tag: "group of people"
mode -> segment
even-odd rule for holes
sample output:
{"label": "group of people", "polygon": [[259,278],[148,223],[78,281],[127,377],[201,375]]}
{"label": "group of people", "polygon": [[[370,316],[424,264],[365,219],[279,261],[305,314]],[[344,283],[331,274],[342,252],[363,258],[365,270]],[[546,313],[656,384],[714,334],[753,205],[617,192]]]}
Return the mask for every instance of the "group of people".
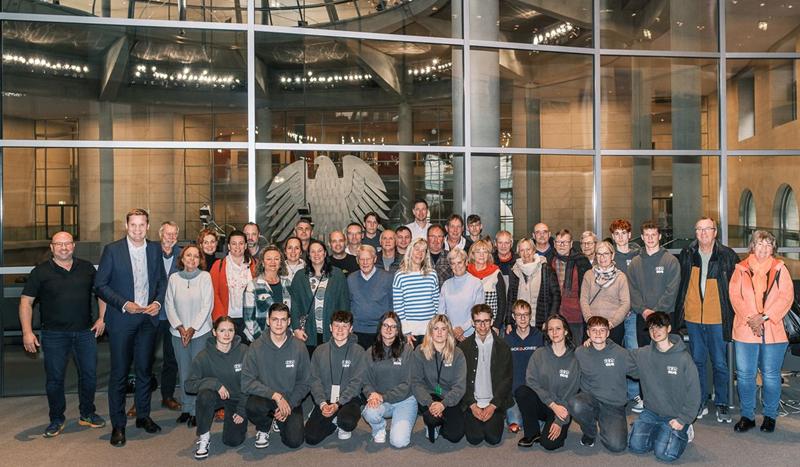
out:
{"label": "group of people", "polygon": [[[733,341],[741,415],[733,430],[743,432],[755,427],[756,371],[763,375],[763,432],[774,432],[780,395],[780,371],[787,345],[782,319],[793,301],[792,277],[776,254],[776,239],[767,231],[754,231],[745,260],[716,239],[716,221],[704,216],[695,225],[696,239],[676,257],[660,246],[660,226],[648,221],[641,226],[642,248],[632,242],[632,225],[622,218],[611,222],[608,241],[589,231],[576,238],[566,228],[552,234],[546,223],[535,224],[531,237],[515,241],[508,230],[484,237],[480,216],[450,215],[444,226],[429,223],[427,202],[415,202],[411,224],[383,230],[375,212],[327,236],[327,243],[313,237],[313,223],[304,217],[281,246],[261,244],[258,224],[250,223],[226,236],[225,254],[219,256],[217,232],[205,228],[194,243],[177,247],[178,225],[168,221],[159,228],[160,243],[146,241],[150,215],[140,208],[126,214],[126,237],[104,247],[98,269],[73,255],[75,243],[67,231],[54,234],[50,246],[53,258],[33,268],[19,301],[24,345],[28,352],[44,351],[50,421],[43,436],[58,436],[65,425],[64,373],[68,357],[74,355],[79,372],[80,425],[105,426],[94,405],[97,336],[108,333],[110,349],[109,413],[114,447],[126,444],[125,394],[131,363],[135,373],[135,403],[128,412],[137,426],[152,434],[162,429],[149,417],[155,342],[162,344],[161,405],[181,412],[177,421],[197,428],[196,458],[208,457],[213,418],[223,419],[223,444],[237,446],[246,440],[248,421],[256,426],[255,448],[266,448],[273,430],[289,448],[317,444],[335,432],[339,439],[348,439],[362,417],[370,425],[373,442],[407,447],[417,416],[421,414],[428,440],[498,444],[505,430],[522,433],[518,446],[563,447],[572,420],[580,426],[584,447],[599,442],[610,451],[654,452],[659,460],[677,460],[694,435],[693,422],[709,414],[709,398],[719,423],[732,423],[729,411],[727,343]],[[41,311],[41,343],[31,327],[34,301]],[[628,430],[626,406],[640,415]],[[712,364],[713,389],[705,384],[709,356]],[[98,298],[99,318],[92,318],[92,295]],[[688,335],[688,352],[681,333]]]}

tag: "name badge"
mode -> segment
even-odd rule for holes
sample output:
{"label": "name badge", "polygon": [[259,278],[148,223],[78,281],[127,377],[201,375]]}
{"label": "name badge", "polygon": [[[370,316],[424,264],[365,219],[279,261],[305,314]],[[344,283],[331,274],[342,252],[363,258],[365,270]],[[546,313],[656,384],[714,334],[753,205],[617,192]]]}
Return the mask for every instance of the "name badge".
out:
{"label": "name badge", "polygon": [[336,403],[339,401],[340,395],[340,386],[338,385],[333,385],[332,384],[331,389],[330,403]]}

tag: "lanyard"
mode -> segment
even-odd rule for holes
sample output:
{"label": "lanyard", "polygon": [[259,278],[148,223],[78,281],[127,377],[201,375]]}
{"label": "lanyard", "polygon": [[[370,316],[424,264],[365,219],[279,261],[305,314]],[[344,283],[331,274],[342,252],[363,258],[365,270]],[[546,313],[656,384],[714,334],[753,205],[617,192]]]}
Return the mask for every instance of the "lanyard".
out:
{"label": "lanyard", "polygon": [[[330,369],[331,383],[332,385],[334,380],[333,373],[333,351],[336,344],[331,339],[331,351],[329,355]],[[341,386],[341,382],[343,377],[344,369],[344,365],[342,365],[338,382],[336,385]],[[351,347],[348,343],[344,343],[347,347],[344,357],[343,361],[346,361],[349,354],[349,351]]]}
{"label": "lanyard", "polygon": [[442,391],[441,387],[440,382],[441,373],[444,361],[443,354],[441,360],[436,357],[439,352],[435,352],[434,359],[436,364],[437,374],[436,391],[437,395],[441,395]]}

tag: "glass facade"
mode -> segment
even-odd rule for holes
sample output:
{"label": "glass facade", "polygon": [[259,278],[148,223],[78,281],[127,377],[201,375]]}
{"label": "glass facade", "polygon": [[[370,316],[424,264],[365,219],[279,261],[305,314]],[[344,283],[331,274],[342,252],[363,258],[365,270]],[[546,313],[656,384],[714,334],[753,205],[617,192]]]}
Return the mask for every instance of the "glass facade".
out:
{"label": "glass facade", "polygon": [[552,229],[591,230],[606,238],[610,221],[621,216],[638,223],[652,218],[664,226],[666,245],[675,251],[692,239],[694,220],[705,214],[718,219],[720,239],[743,253],[755,228],[774,231],[793,275],[799,275],[800,229],[797,194],[800,184],[800,135],[797,82],[800,61],[799,4],[766,0],[658,0],[631,2],[608,0],[379,0],[293,1],[3,0],[0,4],[1,63],[0,154],[0,273],[2,277],[0,392],[5,395],[43,393],[43,370],[22,351],[17,305],[28,271],[48,254],[48,237],[60,229],[72,232],[77,240],[76,255],[97,262],[103,245],[123,235],[124,213],[134,205],[151,211],[151,240],[164,220],[177,221],[181,243],[193,242],[208,210],[222,233],[256,220],[267,242],[283,240],[297,216],[310,214],[321,234],[371,210],[379,212],[386,227],[409,222],[414,199],[428,200],[432,222],[442,222],[450,213],[479,214],[488,233],[507,228],[517,239],[530,234],[534,222],[545,221]]}

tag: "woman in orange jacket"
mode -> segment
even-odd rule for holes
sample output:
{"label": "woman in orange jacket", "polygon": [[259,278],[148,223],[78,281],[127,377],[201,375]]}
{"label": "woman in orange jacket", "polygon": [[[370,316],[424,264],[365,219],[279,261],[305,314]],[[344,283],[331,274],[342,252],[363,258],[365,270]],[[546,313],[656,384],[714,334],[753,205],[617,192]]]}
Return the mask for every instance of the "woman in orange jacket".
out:
{"label": "woman in orange jacket", "polygon": [[737,373],[737,385],[741,408],[741,418],[734,428],[735,432],[744,432],[755,427],[756,371],[761,370],[763,384],[763,420],[760,428],[762,432],[774,432],[781,391],[781,369],[788,343],[787,336],[783,324],[783,319],[792,304],[794,296],[793,284],[788,270],[782,261],[774,257],[777,247],[775,238],[770,232],[759,230],[753,233],[750,243],[750,255],[737,265],[732,276],[729,288],[730,299],[735,313],[733,325]]}
{"label": "woman in orange jacket", "polygon": [[236,333],[241,338],[243,343],[250,343],[244,334],[243,303],[245,289],[255,275],[256,262],[251,259],[246,244],[246,237],[243,232],[236,230],[227,235],[228,255],[222,259],[216,261],[210,271],[214,293],[214,306],[212,312],[212,323],[222,316],[229,316],[234,322]]}

